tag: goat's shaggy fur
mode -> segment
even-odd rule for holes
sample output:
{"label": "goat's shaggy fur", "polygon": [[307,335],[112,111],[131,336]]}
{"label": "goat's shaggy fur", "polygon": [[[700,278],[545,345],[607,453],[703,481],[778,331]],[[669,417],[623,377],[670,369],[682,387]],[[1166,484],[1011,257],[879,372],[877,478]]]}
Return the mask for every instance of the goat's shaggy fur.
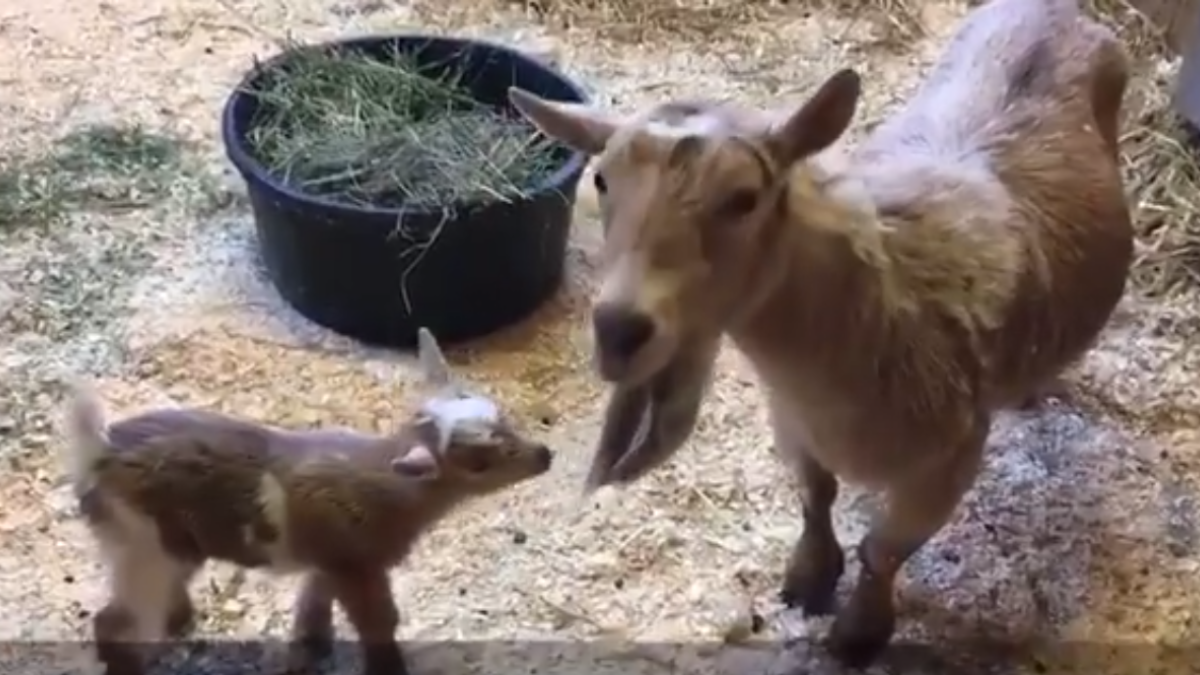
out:
{"label": "goat's shaggy fur", "polygon": [[65,466],[89,529],[96,538],[112,575],[111,600],[93,619],[97,651],[109,675],[135,675],[144,672],[146,656],[138,645],[186,633],[194,620],[187,584],[208,560],[217,560],[276,573],[302,573],[305,577],[296,609],[291,667],[304,670],[333,647],[332,604],[339,602],[362,640],[365,675],[398,675],[406,668],[394,635],[398,618],[387,572],[406,557],[419,536],[459,504],[540,475],[551,467],[551,451],[514,430],[491,399],[467,393],[454,384],[432,334],[421,331],[421,349],[427,377],[437,390],[393,435],[377,436],[346,430],[292,431],[197,409],[154,410],[108,424],[97,399],[87,386],[79,386],[67,412]]}
{"label": "goat's shaggy fur", "polygon": [[596,178],[605,228],[605,277],[593,309],[599,375],[615,385],[590,484],[630,483],[665,461],[691,433],[722,334],[728,334],[754,365],[767,395],[778,454],[794,471],[802,491],[805,528],[785,572],[782,599],[816,614],[829,611],[845,563],[829,517],[840,477],[887,492],[889,506],[858,547],[863,569],[848,604],[839,610],[830,639],[831,650],[850,664],[868,663],[887,645],[894,630],[893,583],[900,566],[947,522],[977,474],[994,411],[1028,401],[1091,348],[1123,295],[1132,255],[1132,227],[1117,162],[1118,118],[1128,76],[1127,56],[1110,31],[1082,15],[1074,0],[995,0],[970,12],[916,95],[854,150],[844,154],[832,149],[852,121],[861,86],[852,70],[837,72],[794,113],[778,117],[726,103],[675,101],[623,119],[586,106],[547,101],[520,90],[510,92],[514,104],[543,131],[597,157]]}

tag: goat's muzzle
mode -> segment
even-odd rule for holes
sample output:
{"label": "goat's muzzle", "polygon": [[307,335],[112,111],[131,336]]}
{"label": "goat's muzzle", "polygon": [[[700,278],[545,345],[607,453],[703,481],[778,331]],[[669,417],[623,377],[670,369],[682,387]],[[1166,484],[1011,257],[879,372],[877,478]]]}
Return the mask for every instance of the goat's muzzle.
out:
{"label": "goat's muzzle", "polygon": [[628,376],[633,364],[643,349],[655,337],[656,328],[654,320],[643,312],[625,305],[602,303],[593,308],[592,319],[595,342],[595,361],[600,377],[607,382],[619,382]]}

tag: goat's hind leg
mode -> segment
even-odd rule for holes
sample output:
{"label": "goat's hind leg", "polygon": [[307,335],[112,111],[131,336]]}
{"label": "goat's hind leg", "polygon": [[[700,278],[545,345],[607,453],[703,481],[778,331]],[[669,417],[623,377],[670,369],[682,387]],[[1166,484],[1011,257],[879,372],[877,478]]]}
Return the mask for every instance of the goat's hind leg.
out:
{"label": "goat's hind leg", "polygon": [[197,569],[196,565],[177,560],[156,546],[120,547],[110,545],[107,557],[110,568],[112,598],[93,618],[93,628],[98,660],[105,666],[105,675],[141,675],[159,654],[155,644],[190,627],[193,616],[187,586]]}
{"label": "goat's hind leg", "polygon": [[832,508],[838,493],[837,478],[814,460],[803,443],[777,431],[775,435],[776,451],[796,475],[802,503],[804,528],[789,558],[779,599],[790,608],[801,607],[807,616],[829,614],[833,609],[837,585],[844,571],[844,554],[834,532],[832,520]]}
{"label": "goat's hind leg", "polygon": [[932,466],[902,483],[889,487],[887,509],[871,527],[857,549],[862,568],[849,601],[837,614],[829,638],[829,648],[832,654],[845,665],[858,668],[870,665],[890,644],[895,627],[894,581],[901,566],[949,521],[962,497],[972,485],[980,467],[988,426],[987,421],[981,421],[968,441],[942,463]]}

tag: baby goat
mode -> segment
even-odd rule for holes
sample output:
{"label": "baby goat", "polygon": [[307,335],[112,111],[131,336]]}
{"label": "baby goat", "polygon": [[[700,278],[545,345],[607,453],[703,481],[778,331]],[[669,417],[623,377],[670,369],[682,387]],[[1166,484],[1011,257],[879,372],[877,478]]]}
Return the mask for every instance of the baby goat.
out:
{"label": "baby goat", "polygon": [[136,675],[145,671],[147,658],[135,644],[187,634],[194,619],[187,584],[207,560],[220,560],[248,568],[305,575],[294,617],[290,667],[305,670],[331,651],[334,635],[331,605],[339,602],[361,640],[365,675],[404,675],[406,664],[394,637],[399,615],[390,589],[388,571],[407,556],[418,537],[463,501],[501,490],[544,473],[551,467],[552,451],[513,429],[492,399],[466,392],[454,380],[431,332],[420,330],[420,357],[428,383],[437,389],[405,424],[388,437],[343,430],[291,431],[196,409],[155,410],[106,425],[97,399],[80,387],[68,411],[69,440],[65,463],[85,520],[98,543],[111,572],[111,600],[93,618],[97,653],[108,675]]}
{"label": "baby goat", "polygon": [[1112,32],[1082,15],[1074,0],[994,0],[970,12],[916,95],[842,162],[826,151],[847,131],[860,95],[860,79],[852,69],[833,74],[799,109],[779,119],[726,102],[672,101],[623,119],[579,104],[547,101],[519,89],[509,90],[512,103],[545,133],[598,158],[595,178],[605,230],[605,275],[593,308],[597,369],[615,388],[590,480],[593,485],[631,483],[666,460],[691,434],[723,333],[752,361],[768,399],[777,452],[799,479],[805,527],[785,571],[782,599],[811,613],[828,613],[845,563],[830,520],[839,477],[886,493],[890,503],[858,547],[862,568],[849,602],[838,611],[829,640],[830,650],[847,665],[867,665],[887,646],[895,627],[893,580],[902,565],[947,523],[978,472],[994,412],[1026,402],[1093,346],[1123,293],[1132,256],[1131,221],[1117,162],[1118,120],[1128,76],[1127,56]]}

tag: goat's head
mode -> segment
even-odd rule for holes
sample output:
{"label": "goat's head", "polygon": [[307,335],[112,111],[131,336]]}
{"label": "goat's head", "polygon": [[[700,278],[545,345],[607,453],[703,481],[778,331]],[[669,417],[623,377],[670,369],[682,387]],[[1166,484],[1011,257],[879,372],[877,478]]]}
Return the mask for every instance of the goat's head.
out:
{"label": "goat's head", "polygon": [[517,88],[509,90],[512,104],[544,133],[580,151],[597,156],[595,179],[605,231],[605,276],[592,310],[597,366],[603,379],[635,386],[665,367],[684,340],[708,338],[726,328],[757,287],[766,253],[771,249],[777,228],[785,225],[777,215],[790,167],[831,145],[844,133],[853,117],[860,91],[859,75],[847,68],[830,77],[797,111],[774,124],[762,112],[740,110],[729,104],[669,102],[624,119],[582,104],[549,101]]}
{"label": "goat's head", "polygon": [[477,494],[492,492],[540,475],[549,470],[553,457],[548,447],[526,436],[513,425],[498,403],[488,396],[470,391],[454,376],[433,334],[423,327],[419,332],[419,357],[426,382],[432,393],[424,399],[417,411],[413,424],[423,442],[410,447],[392,463],[394,471],[413,478],[453,484],[456,488]]}

